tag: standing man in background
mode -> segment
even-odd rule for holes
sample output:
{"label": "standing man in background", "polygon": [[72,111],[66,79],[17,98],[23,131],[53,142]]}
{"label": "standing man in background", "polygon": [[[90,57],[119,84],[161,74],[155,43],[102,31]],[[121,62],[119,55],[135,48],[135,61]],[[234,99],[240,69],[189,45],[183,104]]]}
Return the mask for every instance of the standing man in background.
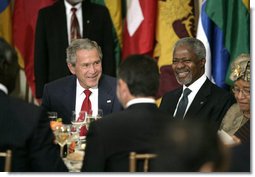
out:
{"label": "standing man in background", "polygon": [[109,12],[106,7],[91,3],[90,0],[59,0],[52,5],[42,9],[39,12],[36,28],[35,41],[35,56],[34,54],[35,72],[36,97],[41,99],[44,85],[49,82],[70,74],[69,70],[66,64],[66,49],[71,41],[72,40],[78,38],[89,38],[97,42],[100,47],[101,45],[103,56],[102,63],[103,73],[113,76],[116,76],[116,70],[114,54],[114,44],[112,30],[112,24]]}

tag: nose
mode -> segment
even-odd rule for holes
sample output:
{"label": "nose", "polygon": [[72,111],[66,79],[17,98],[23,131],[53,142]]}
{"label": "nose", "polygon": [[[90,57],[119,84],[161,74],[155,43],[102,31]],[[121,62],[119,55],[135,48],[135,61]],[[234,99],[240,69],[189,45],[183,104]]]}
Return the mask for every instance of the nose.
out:
{"label": "nose", "polygon": [[245,96],[242,90],[241,90],[237,93],[237,97],[240,99],[245,97]]}
{"label": "nose", "polygon": [[176,68],[181,68],[185,67],[184,63],[182,61],[178,61],[180,62],[177,62],[174,64]]}

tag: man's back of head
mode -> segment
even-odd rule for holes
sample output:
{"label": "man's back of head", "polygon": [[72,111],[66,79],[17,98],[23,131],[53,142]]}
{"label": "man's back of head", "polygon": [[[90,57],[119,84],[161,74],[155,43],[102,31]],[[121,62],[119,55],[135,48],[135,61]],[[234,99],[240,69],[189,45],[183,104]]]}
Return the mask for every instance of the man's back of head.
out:
{"label": "man's back of head", "polygon": [[120,79],[124,81],[127,85],[129,89],[131,94],[136,97],[155,97],[159,87],[159,72],[157,64],[155,60],[148,56],[144,55],[129,55],[120,66],[119,70],[118,79]]}
{"label": "man's back of head", "polygon": [[18,63],[17,54],[15,50],[2,38],[0,38],[0,83],[6,86],[7,88],[9,93],[12,92],[15,87],[16,78],[18,73],[19,68]]}

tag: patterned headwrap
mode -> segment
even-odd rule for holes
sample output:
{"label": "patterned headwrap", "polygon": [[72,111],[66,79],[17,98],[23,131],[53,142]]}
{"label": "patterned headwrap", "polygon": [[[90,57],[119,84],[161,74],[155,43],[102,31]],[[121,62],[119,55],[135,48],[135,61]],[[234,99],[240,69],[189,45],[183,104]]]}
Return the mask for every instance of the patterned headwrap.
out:
{"label": "patterned headwrap", "polygon": [[231,68],[230,80],[235,81],[239,79],[242,79],[248,82],[250,82],[250,55],[248,54],[240,54],[236,59],[232,65]]}

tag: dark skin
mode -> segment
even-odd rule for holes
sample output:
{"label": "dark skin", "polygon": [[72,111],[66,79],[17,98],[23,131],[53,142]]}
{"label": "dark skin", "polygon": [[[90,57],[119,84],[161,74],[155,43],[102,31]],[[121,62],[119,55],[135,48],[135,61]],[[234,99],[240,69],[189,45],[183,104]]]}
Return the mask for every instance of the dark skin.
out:
{"label": "dark skin", "polygon": [[173,62],[172,67],[175,74],[177,81],[182,85],[190,86],[188,85],[190,85],[203,75],[205,71],[205,59],[198,59],[194,52],[192,51],[188,45],[183,45],[176,48],[173,55]]}
{"label": "dark skin", "polygon": [[0,83],[6,86],[8,90],[9,94],[10,93],[14,90],[17,76],[18,75],[19,67],[17,59],[17,55],[15,50],[4,40],[1,37],[0,40]]}

